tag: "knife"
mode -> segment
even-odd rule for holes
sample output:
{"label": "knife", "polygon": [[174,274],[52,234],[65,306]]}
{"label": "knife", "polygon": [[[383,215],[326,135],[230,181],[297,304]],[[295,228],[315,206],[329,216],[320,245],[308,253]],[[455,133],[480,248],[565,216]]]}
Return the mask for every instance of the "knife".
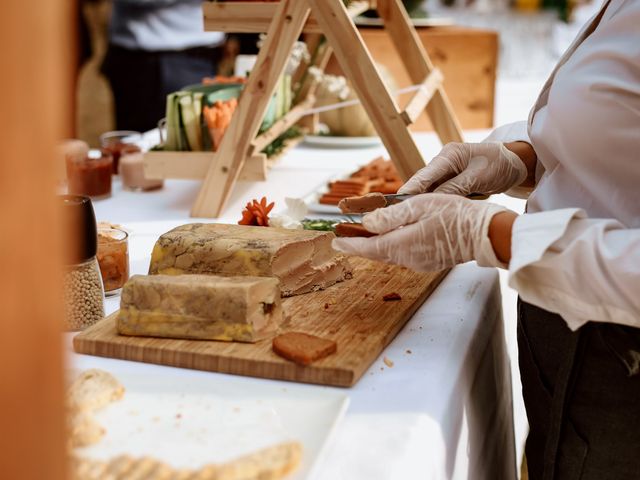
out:
{"label": "knife", "polygon": [[[401,202],[414,197],[417,194],[382,194],[377,192],[367,194],[363,196],[352,197],[348,197],[341,200],[338,205],[343,214],[361,214],[373,211],[378,208],[384,208]],[[482,199],[487,197],[475,194],[471,194],[467,198],[476,199]]]}
{"label": "knife", "polygon": [[[385,194],[384,197],[386,202],[386,206],[388,206],[399,203],[405,200],[407,200],[417,195],[415,194]],[[467,198],[475,200],[481,200],[486,199],[489,197],[483,194],[477,193],[472,193],[467,196]]]}
{"label": "knife", "polygon": [[385,194],[383,196],[386,202],[386,206],[389,206],[398,203],[416,196],[415,194]]}

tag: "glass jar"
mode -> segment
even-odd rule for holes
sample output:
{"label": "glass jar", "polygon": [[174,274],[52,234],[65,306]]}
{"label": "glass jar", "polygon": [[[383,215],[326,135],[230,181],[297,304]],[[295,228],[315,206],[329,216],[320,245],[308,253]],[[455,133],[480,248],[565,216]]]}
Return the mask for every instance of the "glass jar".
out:
{"label": "glass jar", "polygon": [[97,258],[97,233],[95,217],[91,201],[87,196],[65,195],[59,197],[62,205],[62,212],[61,221],[67,239],[64,253],[65,265],[63,281],[65,324],[66,330],[82,330],[94,324],[103,318],[105,314],[104,301],[104,290],[99,266]]}
{"label": "glass jar", "polygon": [[154,180],[145,178],[144,171],[144,155],[140,152],[135,153],[126,153],[122,155],[120,162],[119,171],[121,178],[123,188],[132,191],[145,191],[163,188],[163,179]]}
{"label": "glass jar", "polygon": [[128,232],[117,228],[112,228],[100,227],[98,230],[98,238],[97,257],[106,296],[118,295],[129,277]]}
{"label": "glass jar", "polygon": [[56,150],[56,161],[55,166],[57,183],[57,187],[61,193],[67,191],[67,185],[66,164],[69,157],[82,159],[86,157],[90,149],[89,145],[85,141],[74,139],[67,139],[58,143]]}
{"label": "glass jar", "polygon": [[113,131],[104,133],[100,137],[101,146],[104,150],[109,152],[113,157],[113,174],[119,174],[119,162],[122,155],[126,153],[133,153],[141,151],[140,145],[142,142],[142,133],[135,131],[122,130],[120,131]]}
{"label": "glass jar", "polygon": [[93,149],[85,156],[66,156],[66,164],[68,184],[68,193],[74,195],[84,195],[96,198],[105,198],[111,196],[111,174],[113,166],[113,158],[110,153],[103,151]]}
{"label": "glass jar", "polygon": [[64,274],[64,298],[65,326],[67,330],[73,331],[82,330],[96,323],[105,316],[103,283],[97,258],[95,256],[84,262],[66,266]]}

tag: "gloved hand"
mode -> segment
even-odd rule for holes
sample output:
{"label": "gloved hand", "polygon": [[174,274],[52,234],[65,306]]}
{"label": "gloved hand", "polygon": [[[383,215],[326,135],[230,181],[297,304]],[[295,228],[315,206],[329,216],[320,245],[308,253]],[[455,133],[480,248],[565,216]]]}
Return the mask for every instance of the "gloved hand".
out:
{"label": "gloved hand", "polygon": [[492,266],[507,267],[497,259],[488,235],[489,224],[494,214],[508,210],[494,204],[453,195],[430,193],[417,196],[393,206],[378,209],[364,216],[362,223],[366,229],[380,235],[369,238],[337,238],[333,240],[333,248],[344,253],[361,256],[384,262],[402,265],[417,271],[437,271],[476,259],[480,266]]}
{"label": "gloved hand", "polygon": [[455,194],[465,196],[473,193],[479,193],[488,195],[505,192],[523,183],[527,177],[527,168],[519,156],[509,150],[500,142],[489,142],[485,143],[447,143],[440,152],[427,166],[416,173],[398,192],[402,194],[416,194],[430,192]]}

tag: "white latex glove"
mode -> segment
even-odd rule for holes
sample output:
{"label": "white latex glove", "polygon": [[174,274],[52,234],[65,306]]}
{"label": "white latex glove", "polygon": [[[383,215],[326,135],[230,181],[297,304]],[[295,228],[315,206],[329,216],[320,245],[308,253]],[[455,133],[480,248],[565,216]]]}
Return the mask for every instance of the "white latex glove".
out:
{"label": "white latex glove", "polygon": [[430,192],[455,194],[465,196],[473,193],[479,193],[487,195],[505,192],[520,185],[528,177],[527,168],[518,155],[510,151],[500,142],[489,142],[485,143],[450,143],[444,146],[438,155],[429,162],[427,166],[420,170],[399,189],[398,193],[405,194],[416,194]]}
{"label": "white latex glove", "polygon": [[364,216],[362,223],[366,229],[380,235],[369,238],[358,237],[352,238],[337,238],[333,240],[333,248],[344,253],[361,256],[384,262],[402,265],[417,271],[437,271],[476,259],[480,266],[492,266],[507,267],[496,256],[488,236],[488,230],[491,218],[496,214],[508,210],[494,204],[453,195],[429,193],[417,196],[393,206],[382,208]]}

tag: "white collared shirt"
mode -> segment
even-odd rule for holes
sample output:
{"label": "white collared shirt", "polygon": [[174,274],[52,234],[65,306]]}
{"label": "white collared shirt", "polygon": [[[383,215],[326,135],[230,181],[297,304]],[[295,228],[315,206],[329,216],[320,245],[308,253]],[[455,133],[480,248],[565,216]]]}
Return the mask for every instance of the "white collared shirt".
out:
{"label": "white collared shirt", "polygon": [[536,188],[529,197],[526,214],[515,220],[512,237],[512,258],[509,268],[509,283],[524,300],[563,316],[570,328],[576,329],[588,321],[608,322],[640,327],[640,0],[610,0],[598,24],[598,14],[589,22],[563,57],[545,85],[530,115],[529,121],[500,127],[488,140],[512,141],[521,140],[531,143],[537,154]]}
{"label": "white collared shirt", "polygon": [[109,28],[110,34],[110,42],[117,46],[133,50],[156,51],[162,51],[181,50],[196,47],[206,47],[219,46],[224,42],[225,36],[223,32],[204,32],[203,27],[202,0],[114,0],[111,20]]}

